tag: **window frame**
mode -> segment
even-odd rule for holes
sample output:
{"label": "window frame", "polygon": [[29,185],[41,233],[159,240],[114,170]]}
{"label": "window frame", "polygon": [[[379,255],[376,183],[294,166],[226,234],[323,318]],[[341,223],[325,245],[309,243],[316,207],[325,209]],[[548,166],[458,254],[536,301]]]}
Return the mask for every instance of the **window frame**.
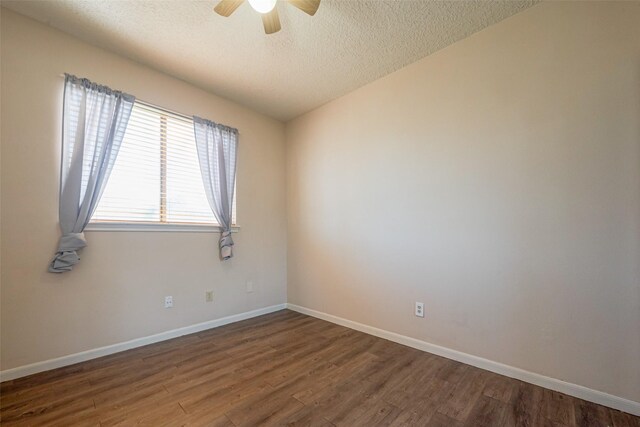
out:
{"label": "window frame", "polygon": [[[218,225],[192,224],[139,222],[113,221],[111,222],[89,222],[84,231],[87,232],[178,232],[201,233],[220,233],[222,228]],[[240,231],[240,226],[236,224],[231,226],[231,232],[236,233]]]}
{"label": "window frame", "polygon": [[[223,228],[217,224],[191,223],[155,222],[140,221],[104,220],[94,221],[90,220],[84,231],[93,232],[178,232],[201,233],[219,233]],[[148,102],[137,99],[134,101],[144,107],[151,108],[174,116],[178,116],[192,121],[193,117],[164,108]],[[161,163],[160,175],[161,185],[166,185],[166,165],[164,169]],[[237,223],[236,213],[234,211],[234,217],[236,220],[231,227],[231,232],[235,233],[239,231],[240,227]],[[166,206],[161,203],[160,212],[161,218],[167,216]],[[237,204],[236,194],[234,190],[234,208]],[[166,136],[161,140],[161,144],[167,144]],[[236,177],[236,187],[237,185],[237,175]]]}

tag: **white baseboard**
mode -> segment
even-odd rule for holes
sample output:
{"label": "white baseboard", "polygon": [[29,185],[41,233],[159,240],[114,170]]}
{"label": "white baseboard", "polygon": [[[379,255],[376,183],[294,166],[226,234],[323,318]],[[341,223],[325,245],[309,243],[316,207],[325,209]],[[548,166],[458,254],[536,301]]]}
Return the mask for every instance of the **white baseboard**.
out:
{"label": "white baseboard", "polygon": [[451,349],[399,334],[349,320],[294,304],[288,303],[287,308],[300,313],[308,315],[375,336],[440,356],[513,378],[559,392],[635,415],[640,416],[640,403],[636,402],[582,386],[549,377]]}
{"label": "white baseboard", "polygon": [[233,315],[168,331],[119,343],[64,356],[6,370],[0,372],[0,381],[6,381],[70,365],[142,346],[221,326],[262,315],[285,309],[287,304],[279,304]]}

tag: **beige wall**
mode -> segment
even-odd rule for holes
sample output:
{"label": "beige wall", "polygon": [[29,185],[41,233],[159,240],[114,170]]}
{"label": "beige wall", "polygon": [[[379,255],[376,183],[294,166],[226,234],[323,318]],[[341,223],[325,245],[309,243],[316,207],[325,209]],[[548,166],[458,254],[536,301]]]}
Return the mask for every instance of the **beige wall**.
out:
{"label": "beige wall", "polygon": [[[258,308],[286,302],[286,251],[284,126],[280,123],[160,73],[84,43],[67,35],[4,9],[1,24],[2,194],[1,370],[115,343]],[[141,99],[176,111],[203,116],[238,128],[241,132],[239,158],[237,216],[242,230],[234,236],[237,257],[223,264],[217,258],[217,235],[208,233],[86,232],[89,246],[82,253],[82,261],[72,272],[60,275],[47,273],[46,269],[56,247],[58,237],[57,210],[63,72],[73,73],[133,94]],[[164,295],[174,295],[174,309],[163,309]],[[215,290],[214,304],[204,302],[207,289]],[[247,295],[245,283],[252,279],[257,290]]]}
{"label": "beige wall", "polygon": [[[640,3],[542,3],[303,116],[287,124],[288,282],[289,302],[640,402],[640,77]],[[426,319],[413,317],[414,301],[426,303]]]}

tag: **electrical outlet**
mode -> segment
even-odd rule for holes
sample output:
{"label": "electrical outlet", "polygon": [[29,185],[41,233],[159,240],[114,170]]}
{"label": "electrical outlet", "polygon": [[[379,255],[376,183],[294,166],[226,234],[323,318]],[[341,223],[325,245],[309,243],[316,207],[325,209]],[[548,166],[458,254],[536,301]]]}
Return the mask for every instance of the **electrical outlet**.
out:
{"label": "electrical outlet", "polygon": [[164,307],[167,308],[172,308],[173,306],[173,297],[171,296],[166,296],[164,302]]}
{"label": "electrical outlet", "polygon": [[205,296],[206,303],[207,302],[213,302],[213,300],[214,294],[212,290],[208,291],[206,291]]}
{"label": "electrical outlet", "polygon": [[249,293],[253,293],[254,291],[254,285],[252,281],[247,281],[246,284],[246,292]]}
{"label": "electrical outlet", "polygon": [[423,317],[425,316],[424,311],[424,303],[420,302],[416,302],[415,305],[415,316],[424,318]]}

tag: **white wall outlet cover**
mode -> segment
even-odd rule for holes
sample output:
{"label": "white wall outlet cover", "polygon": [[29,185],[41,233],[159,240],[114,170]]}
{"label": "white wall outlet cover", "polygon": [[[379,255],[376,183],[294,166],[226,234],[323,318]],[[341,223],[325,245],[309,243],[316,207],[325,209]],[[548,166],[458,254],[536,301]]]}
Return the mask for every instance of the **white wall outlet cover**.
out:
{"label": "white wall outlet cover", "polygon": [[171,296],[166,296],[164,302],[164,307],[167,308],[172,308],[173,306],[173,297]]}
{"label": "white wall outlet cover", "polygon": [[246,284],[246,291],[247,293],[251,293],[254,292],[254,285],[252,281],[247,281]]}
{"label": "white wall outlet cover", "polygon": [[213,291],[206,291],[205,296],[206,303],[207,302],[212,302],[213,300],[214,295]]}
{"label": "white wall outlet cover", "polygon": [[420,317],[424,317],[424,303],[420,302],[416,302],[415,305],[415,316]]}

